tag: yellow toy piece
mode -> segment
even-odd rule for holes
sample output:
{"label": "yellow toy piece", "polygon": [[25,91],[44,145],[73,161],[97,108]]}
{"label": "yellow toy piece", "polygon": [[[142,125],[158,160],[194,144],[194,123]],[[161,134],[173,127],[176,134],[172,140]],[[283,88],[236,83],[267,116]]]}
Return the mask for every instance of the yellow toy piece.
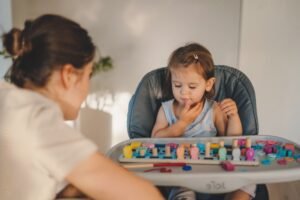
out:
{"label": "yellow toy piece", "polygon": [[211,143],[210,148],[213,149],[219,149],[220,147],[221,146],[217,143]]}
{"label": "yellow toy piece", "polygon": [[136,149],[141,146],[141,142],[137,141],[133,141],[133,143],[132,141],[130,145],[132,149]]}
{"label": "yellow toy piece", "polygon": [[132,158],[132,153],[133,155],[132,151],[132,147],[129,145],[125,146],[124,146],[123,150],[123,154],[124,158]]}

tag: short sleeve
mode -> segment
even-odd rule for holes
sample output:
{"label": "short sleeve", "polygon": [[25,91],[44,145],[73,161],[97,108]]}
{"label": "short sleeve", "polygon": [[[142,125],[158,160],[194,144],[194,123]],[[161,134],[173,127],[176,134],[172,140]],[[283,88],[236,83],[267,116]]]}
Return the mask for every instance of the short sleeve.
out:
{"label": "short sleeve", "polygon": [[29,121],[29,126],[32,131],[32,133],[34,144],[34,148],[37,164],[48,173],[48,175],[53,177],[59,181],[63,180],[77,164],[86,159],[97,151],[97,146],[76,130],[65,123],[63,119],[62,113],[57,105],[40,104],[42,105],[35,105],[35,107],[32,111]]}

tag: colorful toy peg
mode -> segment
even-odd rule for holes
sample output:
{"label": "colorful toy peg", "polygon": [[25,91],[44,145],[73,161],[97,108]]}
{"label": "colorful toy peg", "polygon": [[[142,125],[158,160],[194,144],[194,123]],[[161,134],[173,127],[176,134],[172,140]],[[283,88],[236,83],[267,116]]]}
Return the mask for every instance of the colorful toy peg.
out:
{"label": "colorful toy peg", "polygon": [[153,143],[144,143],[143,142],[142,147],[146,147],[150,149],[154,148],[155,146],[155,144]]}
{"label": "colorful toy peg", "polygon": [[140,155],[140,156],[144,157],[146,152],[146,149],[145,148],[141,148],[139,153]]}
{"label": "colorful toy peg", "polygon": [[184,146],[180,145],[177,149],[176,151],[177,157],[177,159],[184,159],[184,153],[185,149]]}
{"label": "colorful toy peg", "polygon": [[233,140],[232,148],[233,148],[232,152],[232,156],[234,161],[240,161],[241,151],[239,147],[238,146],[238,140],[236,139]]}
{"label": "colorful toy peg", "polygon": [[252,139],[248,138],[246,140],[246,160],[250,161],[254,160],[254,157],[255,153],[253,148],[251,148],[251,140]]}
{"label": "colorful toy peg", "polygon": [[251,140],[248,136],[246,139],[246,142],[245,147],[247,148],[251,148]]}
{"label": "colorful toy peg", "polygon": [[157,148],[152,148],[152,155],[153,157],[157,157],[158,155],[158,153]]}
{"label": "colorful toy peg", "polygon": [[210,154],[210,147],[211,143],[210,142],[206,142],[205,147],[205,157],[207,158],[211,157]]}
{"label": "colorful toy peg", "polygon": [[222,139],[219,143],[220,148],[219,149],[218,153],[219,157],[219,160],[226,160],[227,152],[226,148],[224,146],[224,142]]}
{"label": "colorful toy peg", "polygon": [[134,148],[135,149],[136,149],[141,146],[141,142],[137,141],[133,141],[133,143],[132,141],[130,145],[133,151]]}
{"label": "colorful toy peg", "polygon": [[171,147],[168,145],[166,145],[165,148],[165,155],[166,157],[170,157],[171,155]]}
{"label": "colorful toy peg", "polygon": [[217,143],[211,143],[210,148],[213,149],[219,149],[220,147],[221,146]]}
{"label": "colorful toy peg", "polygon": [[130,158],[128,159],[132,158],[132,149],[131,145],[128,145],[124,146],[123,150],[123,154],[124,158]]}
{"label": "colorful toy peg", "polygon": [[192,146],[190,149],[190,155],[191,159],[196,160],[198,160],[199,154],[199,150],[196,146]]}

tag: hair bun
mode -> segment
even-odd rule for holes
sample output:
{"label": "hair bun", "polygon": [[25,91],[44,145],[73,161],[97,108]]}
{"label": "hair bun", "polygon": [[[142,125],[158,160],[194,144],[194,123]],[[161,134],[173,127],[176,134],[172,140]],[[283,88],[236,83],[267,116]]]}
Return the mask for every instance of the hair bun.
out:
{"label": "hair bun", "polygon": [[3,45],[7,52],[14,57],[20,55],[22,51],[22,32],[20,29],[14,28],[10,30],[11,31],[3,35]]}

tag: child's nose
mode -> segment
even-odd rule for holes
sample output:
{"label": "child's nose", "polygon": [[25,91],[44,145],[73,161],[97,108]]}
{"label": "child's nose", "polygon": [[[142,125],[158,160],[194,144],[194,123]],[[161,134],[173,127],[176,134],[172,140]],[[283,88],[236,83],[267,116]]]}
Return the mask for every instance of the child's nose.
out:
{"label": "child's nose", "polygon": [[184,87],[182,87],[180,91],[180,94],[183,95],[187,95],[188,93],[188,89]]}

